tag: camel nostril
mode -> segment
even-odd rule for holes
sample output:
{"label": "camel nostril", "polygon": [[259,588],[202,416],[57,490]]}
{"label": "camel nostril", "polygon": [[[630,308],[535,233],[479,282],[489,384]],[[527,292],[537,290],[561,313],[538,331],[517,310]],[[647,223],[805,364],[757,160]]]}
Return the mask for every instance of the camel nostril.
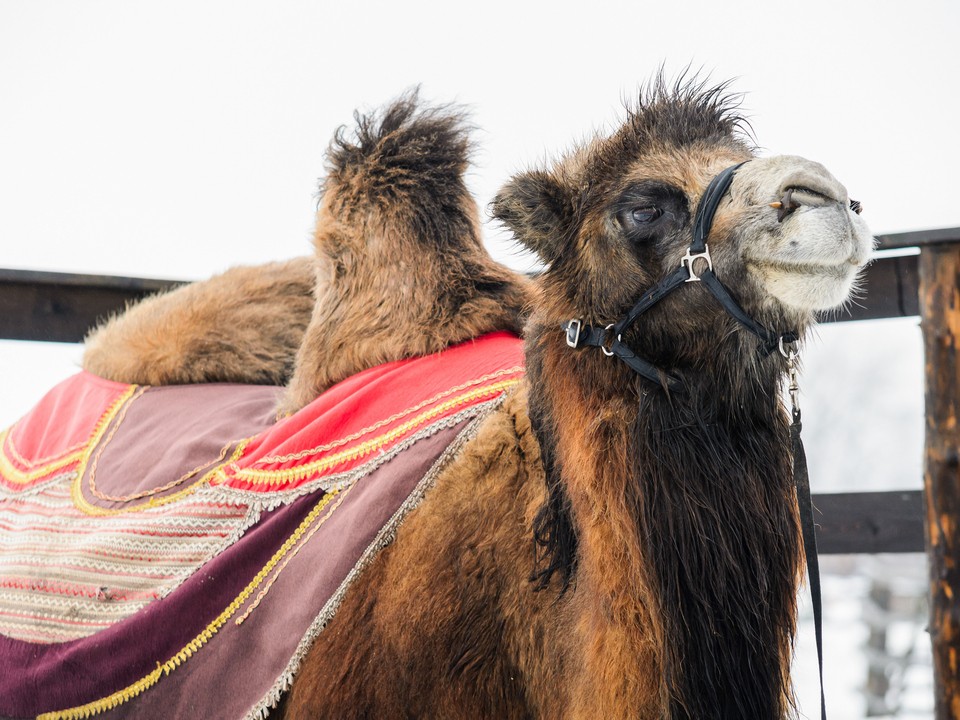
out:
{"label": "camel nostril", "polygon": [[770,207],[778,210],[778,223],[782,223],[787,217],[801,206],[793,198],[793,189],[791,188],[786,190],[780,200],[776,202],[770,203]]}
{"label": "camel nostril", "polygon": [[836,195],[825,188],[818,186],[818,190],[806,185],[797,185],[789,185],[783,189],[786,191],[792,191],[800,196],[800,201],[802,204],[815,205],[820,205],[841,202]]}

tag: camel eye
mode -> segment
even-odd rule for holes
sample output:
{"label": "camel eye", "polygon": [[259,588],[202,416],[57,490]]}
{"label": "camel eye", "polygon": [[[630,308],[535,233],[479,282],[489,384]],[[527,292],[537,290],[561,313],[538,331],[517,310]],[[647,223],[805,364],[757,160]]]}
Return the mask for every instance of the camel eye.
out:
{"label": "camel eye", "polygon": [[651,224],[663,215],[662,210],[656,206],[646,205],[631,208],[620,213],[618,218],[622,226],[625,230],[629,230]]}
{"label": "camel eye", "polygon": [[654,221],[662,215],[662,212],[656,207],[651,206],[647,207],[636,208],[631,211],[631,216],[634,222],[638,224],[647,224]]}

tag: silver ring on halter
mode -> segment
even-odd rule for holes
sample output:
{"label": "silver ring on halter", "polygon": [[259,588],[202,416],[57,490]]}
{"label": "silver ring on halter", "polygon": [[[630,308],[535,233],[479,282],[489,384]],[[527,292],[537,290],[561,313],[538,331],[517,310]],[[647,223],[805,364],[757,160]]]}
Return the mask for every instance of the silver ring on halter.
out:
{"label": "silver ring on halter", "polygon": [[[796,348],[797,344],[796,339],[785,343],[784,336],[779,337],[779,351],[783,357],[792,362],[798,355]],[[789,344],[789,348],[785,347]]]}

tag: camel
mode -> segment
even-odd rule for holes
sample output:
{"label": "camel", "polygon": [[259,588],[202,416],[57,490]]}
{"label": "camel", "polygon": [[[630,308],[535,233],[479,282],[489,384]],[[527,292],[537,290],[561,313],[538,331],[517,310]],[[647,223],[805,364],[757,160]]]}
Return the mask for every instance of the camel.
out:
{"label": "camel", "polygon": [[[550,168],[522,172],[505,185],[492,204],[493,214],[546,263],[531,316],[525,328],[526,380],[444,471],[429,495],[353,589],[305,659],[283,707],[284,717],[605,718],[782,718],[793,708],[789,669],[802,556],[786,414],[778,394],[789,362],[781,352],[758,351],[758,338],[723,309],[701,282],[684,283],[624,330],[618,342],[658,369],[658,383],[607,354],[615,339],[602,335],[645,291],[677,270],[691,242],[696,211],[711,178],[742,162],[720,203],[707,241],[713,270],[747,314],[781,338],[803,337],[816,312],[845,302],[872,248],[872,237],[843,186],[821,165],[795,156],[756,158],[730,94],[694,81],[672,87],[658,80],[645,91],[619,130],[575,149]],[[598,329],[600,347],[570,347],[572,321]],[[691,278],[707,269],[703,258],[689,262]]]}
{"label": "camel", "polygon": [[[518,174],[496,195],[491,211],[545,264],[533,290],[488,259],[475,242],[476,210],[457,182],[463,164],[462,132],[446,112],[387,111],[378,121],[359,121],[358,142],[336,141],[316,227],[316,304],[307,322],[302,313],[303,276],[293,283],[304,341],[290,364],[293,329],[281,353],[261,351],[276,332],[250,333],[235,356],[236,378],[262,378],[244,362],[264,363],[289,381],[279,409],[291,413],[353,371],[409,353],[431,352],[493,329],[516,329],[528,306],[524,335],[527,377],[476,429],[472,438],[447,462],[424,499],[350,587],[339,609],[313,643],[275,713],[281,717],[594,718],[783,718],[793,709],[789,669],[802,558],[786,411],[778,395],[790,361],[776,349],[801,339],[818,312],[847,301],[873,240],[842,185],[821,165],[795,156],[757,158],[727,89],[693,81],[669,86],[660,78],[643,91],[618,130],[577,147],[551,166]],[[690,252],[699,213],[714,178],[723,174],[731,183],[717,201],[706,249]],[[762,341],[708,292],[708,267],[765,337]],[[683,267],[679,286],[633,319],[630,308]],[[410,210],[410,199],[460,217],[442,229]],[[403,179],[410,162],[437,182],[411,186]],[[174,300],[141,327],[157,327],[166,311],[183,312],[189,304]],[[375,156],[380,164],[396,156],[395,173],[362,172]],[[410,140],[412,156],[388,140],[396,132]],[[217,379],[219,371],[197,361],[199,379]],[[177,347],[169,365],[175,383]],[[358,277],[388,279],[384,287]]]}

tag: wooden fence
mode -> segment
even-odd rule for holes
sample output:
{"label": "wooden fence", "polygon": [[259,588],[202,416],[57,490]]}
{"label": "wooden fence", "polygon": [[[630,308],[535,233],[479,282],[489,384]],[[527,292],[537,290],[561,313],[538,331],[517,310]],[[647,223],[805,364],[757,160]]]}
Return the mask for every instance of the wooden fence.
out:
{"label": "wooden fence", "polygon": [[[178,282],[150,279],[0,269],[0,338],[38,341],[79,342],[97,319],[123,308],[126,304],[161,290],[176,286]],[[888,492],[820,494],[815,497],[820,548],[823,553],[923,552],[924,548],[924,515],[921,490]],[[879,258],[867,269],[864,298],[841,314],[822,317],[823,322],[840,322],[919,315],[919,254]],[[877,237],[880,250],[902,250],[948,246],[960,248],[960,228],[895,234]]]}
{"label": "wooden fence", "polygon": [[[924,340],[926,385],[925,396],[926,428],[924,490],[821,494],[815,495],[820,552],[830,554],[928,552],[930,571],[931,634],[933,649],[937,718],[960,717],[954,710],[960,706],[960,670],[955,659],[960,650],[960,615],[955,597],[960,597],[960,374],[957,361],[960,350],[960,227],[878,236],[879,250],[904,252],[876,259],[866,271],[864,297],[844,312],[820,318],[828,323],[899,317],[920,317]],[[79,342],[96,320],[124,308],[126,304],[178,284],[174,281],[0,269],[0,338],[38,341]]]}

